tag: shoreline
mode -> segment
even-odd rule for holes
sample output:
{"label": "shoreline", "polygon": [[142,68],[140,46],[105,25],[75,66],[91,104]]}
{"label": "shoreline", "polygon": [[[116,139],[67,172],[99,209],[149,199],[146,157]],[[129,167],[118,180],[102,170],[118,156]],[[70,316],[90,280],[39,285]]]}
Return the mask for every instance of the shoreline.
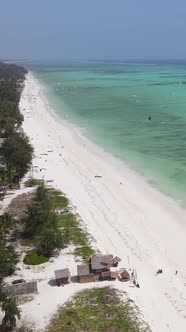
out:
{"label": "shoreline", "polygon": [[[186,319],[184,318],[186,310],[186,290],[184,286],[186,279],[186,270],[184,263],[186,248],[185,238],[186,232],[186,212],[177,206],[173,201],[154,189],[141,177],[122,162],[100,148],[81,135],[81,132],[65,120],[61,119],[49,108],[49,104],[43,99],[43,90],[30,72],[26,80],[20,103],[20,107],[24,117],[23,129],[30,138],[35,150],[35,157],[32,164],[45,169],[38,173],[35,172],[34,177],[54,180],[55,187],[63,191],[76,207],[90,233],[96,241],[99,249],[104,253],[112,253],[122,258],[122,264],[128,268],[136,268],[141,289],[137,290],[129,287],[125,284],[115,285],[126,291],[139,307],[153,332],[172,331],[178,330],[181,332],[186,330]],[[160,268],[164,268],[162,276],[154,277],[155,272]],[[101,175],[102,179],[97,179],[94,175]],[[50,150],[54,151],[43,156],[43,154]],[[178,270],[178,276],[174,276],[176,270]],[[164,311],[162,316],[162,307]]]}
{"label": "shoreline", "polygon": [[98,145],[95,141],[84,134],[84,128],[80,128],[73,123],[70,123],[64,116],[63,118],[63,113],[58,114],[52,107],[47,99],[46,94],[46,88],[35,76],[32,72],[29,72],[33,80],[39,84],[40,88],[40,96],[52,118],[54,118],[57,123],[63,125],[71,131],[75,137],[76,140],[78,140],[79,144],[84,145],[94,154],[101,158],[105,157],[113,167],[116,167],[119,172],[121,176],[126,172],[130,174],[130,181],[134,184],[138,183],[139,186],[142,185],[146,187],[146,190],[149,190],[151,194],[154,194],[156,199],[161,198],[168,207],[172,206],[176,209],[178,213],[184,214],[185,220],[186,223],[186,207],[185,203],[181,200],[172,196],[167,192],[159,188],[156,182],[146,176],[145,175],[141,169],[141,171],[137,168],[131,166],[129,162],[115,155],[111,152],[107,150],[102,146]]}
{"label": "shoreline", "polygon": [[[182,209],[186,209],[185,191],[180,181],[180,185],[176,182],[174,182],[174,175],[170,174],[169,169],[173,171],[176,166],[168,163],[165,157],[164,164],[164,171],[161,171],[158,167],[158,161],[157,164],[157,168],[151,167],[149,163],[152,158],[152,156],[145,161],[145,156],[140,155],[136,156],[136,151],[132,149],[129,154],[127,151],[131,149],[129,144],[124,150],[120,149],[112,148],[112,141],[110,144],[99,135],[97,135],[92,126],[87,123],[82,125],[83,121],[78,120],[78,115],[77,118],[74,112],[70,116],[68,110],[68,104],[65,104],[61,98],[55,97],[55,93],[51,92],[51,88],[40,75],[34,72],[34,76],[43,87],[45,96],[49,93],[48,103],[46,104],[50,105],[49,110],[56,118],[58,122],[62,120],[66,126],[71,126],[71,129],[78,132],[77,137],[81,136],[85,138],[91,149],[90,143],[95,146],[94,152],[98,152],[98,148],[101,153],[106,153],[108,158],[112,158],[116,165],[119,160],[122,167],[124,165],[145,182],[152,188],[157,191],[177,205]],[[170,176],[166,177],[167,170]],[[157,154],[157,160],[159,160],[159,156]],[[162,121],[160,124],[165,122]],[[154,161],[156,164],[156,159]]]}

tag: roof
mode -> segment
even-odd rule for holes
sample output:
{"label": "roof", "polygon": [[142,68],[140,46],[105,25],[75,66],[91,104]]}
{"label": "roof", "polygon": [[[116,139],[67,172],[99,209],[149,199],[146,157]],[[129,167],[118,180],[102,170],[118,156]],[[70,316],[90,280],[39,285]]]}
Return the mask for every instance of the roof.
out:
{"label": "roof", "polygon": [[70,277],[70,272],[68,268],[65,269],[57,270],[54,271],[55,275],[55,278],[58,279]]}
{"label": "roof", "polygon": [[77,275],[80,276],[85,276],[90,274],[89,267],[89,265],[78,265],[77,268]]}
{"label": "roof", "polygon": [[118,276],[118,272],[116,271],[111,271],[111,278],[117,278]]}
{"label": "roof", "polygon": [[91,260],[91,264],[92,270],[97,270],[107,268],[109,268],[113,266],[113,255],[100,255],[96,256],[92,256]]}
{"label": "roof", "polygon": [[122,261],[121,260],[117,255],[115,258],[114,256],[114,260],[113,258],[114,263],[118,263]]}
{"label": "roof", "polygon": [[130,279],[130,275],[128,271],[126,270],[125,270],[121,273],[121,277],[126,279]]}

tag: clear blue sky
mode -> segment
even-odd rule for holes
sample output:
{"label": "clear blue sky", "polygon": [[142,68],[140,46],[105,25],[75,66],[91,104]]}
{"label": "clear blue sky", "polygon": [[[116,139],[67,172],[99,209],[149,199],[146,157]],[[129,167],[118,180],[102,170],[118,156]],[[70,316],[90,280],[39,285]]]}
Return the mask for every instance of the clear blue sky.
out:
{"label": "clear blue sky", "polygon": [[130,57],[141,58],[186,58],[186,0],[0,0],[0,57],[35,59],[64,58],[62,59],[75,58],[126,58]]}

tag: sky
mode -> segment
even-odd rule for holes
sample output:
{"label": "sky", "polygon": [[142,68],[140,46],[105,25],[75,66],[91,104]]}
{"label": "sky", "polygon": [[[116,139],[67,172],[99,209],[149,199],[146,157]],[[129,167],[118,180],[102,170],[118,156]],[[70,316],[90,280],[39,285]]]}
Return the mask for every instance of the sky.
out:
{"label": "sky", "polygon": [[0,58],[11,58],[32,60],[43,59],[110,59],[117,58],[121,59],[134,58],[151,58],[170,59],[179,58],[186,59],[186,0],[0,0]]}

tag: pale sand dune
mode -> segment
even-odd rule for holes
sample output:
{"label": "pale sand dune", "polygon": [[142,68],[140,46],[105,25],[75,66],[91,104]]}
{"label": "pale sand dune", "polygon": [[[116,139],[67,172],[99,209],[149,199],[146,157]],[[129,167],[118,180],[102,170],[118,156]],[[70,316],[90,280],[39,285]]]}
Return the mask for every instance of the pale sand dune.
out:
{"label": "pale sand dune", "polygon": [[[120,266],[136,268],[141,289],[134,288],[125,283],[115,283],[119,288],[126,290],[128,294],[140,308],[146,320],[149,324],[153,332],[175,331],[186,332],[186,279],[186,212],[181,210],[172,200],[167,198],[151,187],[139,176],[123,163],[106,153],[86,140],[82,135],[80,131],[64,121],[60,120],[50,112],[48,105],[43,96],[43,90],[30,73],[27,78],[20,105],[24,115],[29,111],[29,117],[25,115],[24,129],[30,138],[35,150],[35,158],[32,164],[39,166],[38,171],[34,173],[34,177],[54,180],[54,186],[66,193],[83,219],[88,230],[95,239],[97,247],[104,253],[112,253],[122,258]],[[59,291],[54,288],[50,288],[48,295],[43,292],[50,303],[51,311],[47,306],[47,300],[42,299],[46,306],[46,311],[38,305],[34,314],[34,303],[26,306],[27,309],[23,309],[23,314],[31,309],[30,316],[37,320],[38,326],[43,326],[45,318],[49,319],[49,314],[53,314],[58,304],[64,302],[63,289]],[[65,298],[73,293],[71,285],[65,288]],[[155,271],[160,268],[164,269],[162,275],[155,276]],[[103,178],[95,178],[94,175],[101,175]],[[42,167],[47,170],[39,171]],[[45,152],[49,155],[40,155]],[[177,269],[178,274],[174,276]],[[50,150],[54,152],[46,152]]]}

